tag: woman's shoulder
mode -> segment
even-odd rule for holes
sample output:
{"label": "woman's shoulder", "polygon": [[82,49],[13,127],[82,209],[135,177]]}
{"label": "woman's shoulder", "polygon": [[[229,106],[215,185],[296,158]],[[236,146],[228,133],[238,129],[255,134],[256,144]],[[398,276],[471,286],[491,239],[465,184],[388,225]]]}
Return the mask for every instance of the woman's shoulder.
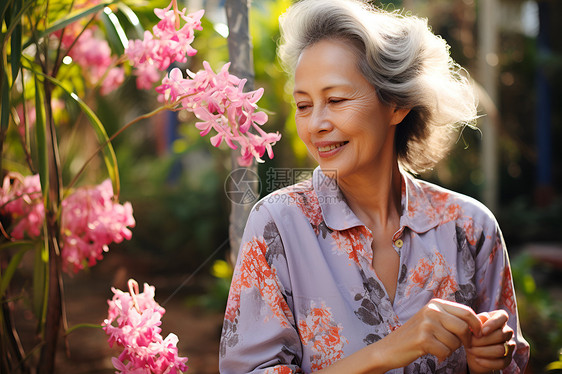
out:
{"label": "woman's shoulder", "polygon": [[309,208],[314,208],[317,204],[318,199],[311,179],[309,179],[290,186],[284,187],[270,193],[259,200],[252,209],[254,210],[258,210],[264,207],[270,212],[274,212],[295,210],[299,211],[305,206]]}
{"label": "woman's shoulder", "polygon": [[443,220],[447,218],[461,220],[470,220],[483,226],[496,225],[496,219],[490,209],[481,202],[475,198],[452,190],[428,181],[417,179],[413,179],[415,185],[417,185],[416,189],[423,195],[423,200],[425,200],[437,214]]}

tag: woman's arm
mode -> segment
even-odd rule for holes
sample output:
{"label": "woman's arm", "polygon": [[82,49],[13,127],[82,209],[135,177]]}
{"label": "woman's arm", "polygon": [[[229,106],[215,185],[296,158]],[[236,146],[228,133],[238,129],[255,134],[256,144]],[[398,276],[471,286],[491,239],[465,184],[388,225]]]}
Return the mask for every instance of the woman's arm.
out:
{"label": "woman's arm", "polygon": [[[491,335],[487,338],[473,343],[475,345],[488,347],[467,352],[467,358],[471,372],[479,373],[485,367],[490,371],[500,369],[507,374],[524,372],[529,356],[529,346],[522,335],[519,324],[515,294],[508,253],[498,223],[494,220],[489,223],[488,229],[484,229],[485,240],[477,251],[476,264],[476,284],[478,296],[478,303],[473,307],[480,316],[488,317],[490,322],[484,321],[484,325],[491,323],[490,328],[495,334],[484,331],[484,336]],[[485,366],[481,360],[479,365],[471,367],[472,360],[471,355],[479,352],[482,358],[486,357],[490,360],[495,360],[490,356],[495,356],[497,360],[504,360],[504,365],[498,369],[497,364],[489,363]],[[508,341],[509,350],[508,354],[511,358],[507,359],[497,358],[497,354],[506,352],[503,346],[504,341]],[[510,330],[513,336],[507,339]]]}
{"label": "woman's arm", "polygon": [[219,370],[223,374],[262,373],[281,373],[286,374],[300,372],[301,344],[292,312],[292,298],[289,286],[287,265],[283,255],[284,252],[276,225],[266,207],[258,205],[251,213],[247,223],[231,285],[224,321],[220,345]]}

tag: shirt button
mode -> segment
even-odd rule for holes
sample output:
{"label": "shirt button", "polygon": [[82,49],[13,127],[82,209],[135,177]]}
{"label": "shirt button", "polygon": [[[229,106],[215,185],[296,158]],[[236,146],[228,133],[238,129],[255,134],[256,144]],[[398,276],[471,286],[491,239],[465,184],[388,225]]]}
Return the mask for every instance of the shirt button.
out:
{"label": "shirt button", "polygon": [[401,239],[397,239],[394,243],[397,248],[401,248],[403,245],[403,240]]}

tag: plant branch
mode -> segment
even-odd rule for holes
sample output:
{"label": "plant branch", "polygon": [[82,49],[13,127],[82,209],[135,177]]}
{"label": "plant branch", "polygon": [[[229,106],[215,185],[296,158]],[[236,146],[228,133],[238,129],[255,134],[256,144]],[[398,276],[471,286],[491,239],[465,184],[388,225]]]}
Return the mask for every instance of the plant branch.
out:
{"label": "plant branch", "polygon": [[14,324],[12,320],[12,311],[8,304],[7,299],[1,300],[2,306],[2,311],[4,319],[5,326],[8,339],[12,347],[16,360],[15,362],[21,362],[23,372],[29,372],[23,361],[25,354],[22,344]]}
{"label": "plant branch", "polygon": [[120,129],[111,136],[109,137],[107,141],[100,145],[92,155],[88,158],[69,184],[67,186],[69,190],[75,185],[78,179],[92,160],[95,158],[98,153],[119,135],[134,124],[144,119],[147,119],[165,110],[170,110],[171,108],[167,106],[162,106],[150,112],[140,116],[134,119],[126,124]]}
{"label": "plant branch", "polygon": [[[53,73],[56,78],[56,72],[58,72],[58,67],[61,65],[57,64],[58,59],[59,60],[62,48],[62,40],[63,40],[66,29],[66,27],[61,29],[61,32],[58,45],[57,48]],[[72,0],[69,6],[68,7],[68,13],[69,15],[74,6],[74,0]]]}
{"label": "plant branch", "polygon": [[[73,41],[72,43],[66,51],[64,55],[68,55],[77,42],[78,40],[88,27],[93,21],[97,15],[98,14],[94,14],[88,21],[84,27]],[[61,58],[59,62],[59,53],[61,48],[60,47],[62,43],[60,42],[59,43],[59,47],[57,51],[57,55],[55,61],[52,74],[51,76],[55,78],[56,78],[57,75],[61,65],[62,65],[62,60]],[[65,29],[65,28],[61,30],[63,34]],[[61,35],[61,40],[62,42],[62,34]]]}

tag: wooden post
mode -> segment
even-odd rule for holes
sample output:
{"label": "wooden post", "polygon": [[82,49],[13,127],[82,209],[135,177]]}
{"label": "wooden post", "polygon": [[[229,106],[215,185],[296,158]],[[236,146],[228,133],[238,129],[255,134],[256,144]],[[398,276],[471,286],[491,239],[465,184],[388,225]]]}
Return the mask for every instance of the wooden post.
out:
{"label": "wooden post", "polygon": [[[229,31],[228,42],[229,54],[231,65],[229,71],[235,75],[242,79],[248,79],[244,89],[247,91],[253,90],[254,82],[254,75],[252,51],[252,47],[249,29],[249,0],[226,0],[225,7]],[[253,204],[242,201],[235,201],[231,200],[231,208],[229,228],[230,246],[230,261],[235,264],[238,253],[244,228],[249,214]],[[257,196],[257,183],[248,183],[246,182],[234,187],[231,179],[231,189],[242,188],[247,188],[252,190],[247,192]],[[257,182],[257,166],[254,160],[252,165],[247,168],[247,172],[242,174],[247,178],[255,176]],[[237,161],[238,155],[238,151],[232,151],[231,156],[231,160],[232,170],[241,169]]]}
{"label": "wooden post", "polygon": [[[498,4],[497,0],[484,0],[478,2],[478,34],[479,56],[478,62],[479,72],[479,79],[492,102],[497,106],[497,91],[498,65],[499,61],[497,52],[498,38],[497,26],[498,22]],[[481,157],[481,163],[484,175],[483,202],[492,212],[496,212],[498,204],[498,166],[497,143],[497,130],[490,114],[483,117],[481,126],[483,135]]]}

